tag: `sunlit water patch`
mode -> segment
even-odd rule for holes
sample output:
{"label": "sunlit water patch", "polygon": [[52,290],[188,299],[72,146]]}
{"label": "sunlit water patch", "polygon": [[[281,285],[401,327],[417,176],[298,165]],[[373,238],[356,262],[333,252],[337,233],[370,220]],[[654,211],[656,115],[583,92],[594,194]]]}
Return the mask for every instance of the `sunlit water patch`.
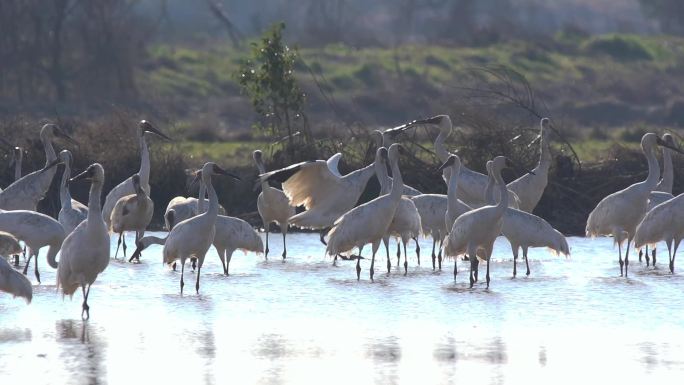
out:
{"label": "sunlit water patch", "polygon": [[639,263],[635,252],[631,258],[630,278],[621,278],[611,239],[570,238],[571,258],[555,257],[542,248],[529,251],[531,275],[526,278],[524,261],[518,261],[518,278],[512,279],[512,258],[507,241],[498,239],[490,267],[491,289],[484,288],[485,263],[480,263],[480,280],[474,289],[468,289],[468,262],[459,261],[459,273],[454,283],[452,259],[444,261],[442,271],[433,272],[429,252],[432,243],[422,240],[421,266],[417,266],[414,249],[410,247],[408,276],[396,264],[395,245],[391,251],[392,271],[387,275],[384,249],[377,255],[375,282],[369,282],[369,248],[363,253],[361,282],[356,282],[355,261],[339,261],[334,267],[314,234],[289,234],[287,261],[282,261],[279,237],[272,237],[270,258],[236,251],[231,262],[231,276],[224,276],[215,250],[210,249],[202,271],[199,295],[194,292],[195,274],[187,263],[184,295],[179,292],[180,273],[163,266],[160,246],[152,246],[142,254],[140,265],[113,261],[93,286],[90,297],[91,320],[82,322],[80,291],[71,300],[56,293],[55,272],[40,257],[42,285],[35,284],[32,305],[0,294],[0,383],[247,383],[280,384],[323,383],[327,384],[406,383],[504,383],[508,384],[601,382],[654,383],[679,383],[684,373],[684,276],[669,274],[664,246],[660,248],[659,265],[655,270]]}

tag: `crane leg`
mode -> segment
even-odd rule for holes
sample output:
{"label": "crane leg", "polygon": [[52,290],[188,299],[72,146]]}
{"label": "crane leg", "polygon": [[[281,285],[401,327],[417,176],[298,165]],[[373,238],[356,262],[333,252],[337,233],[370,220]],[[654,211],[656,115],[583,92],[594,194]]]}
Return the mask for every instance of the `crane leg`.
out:
{"label": "crane leg", "polygon": [[28,268],[32,257],[32,253],[30,253],[27,260],[26,264],[23,270],[23,274],[26,275],[27,275]]}
{"label": "crane leg", "polygon": [[267,227],[266,232],[266,240],[265,255],[265,259],[268,260],[269,246],[268,248],[269,240],[269,232]]}
{"label": "crane leg", "polygon": [[625,266],[625,279],[628,275],[628,269],[629,261],[628,257],[630,244],[631,242],[631,238],[628,239],[624,262]]}
{"label": "crane leg", "polygon": [[526,275],[528,276],[530,275],[530,271],[528,259],[527,253],[528,249],[527,248],[523,248],[523,256],[525,260],[526,266]]}
{"label": "crane leg", "polygon": [[371,264],[370,269],[370,280],[373,281],[374,273],[374,267],[375,255],[375,251],[372,256]]}
{"label": "crane leg", "polygon": [[457,266],[458,258],[454,258],[454,272],[453,270],[454,276],[454,282],[456,282],[456,279],[458,271]]}
{"label": "crane leg", "polygon": [[404,255],[404,259],[405,277],[407,274],[407,265],[408,267],[407,259],[406,246],[406,242],[402,240]]}
{"label": "crane leg", "polygon": [[15,255],[14,256],[14,265],[15,267],[19,266],[19,255],[17,254]]}
{"label": "crane leg", "polygon": [[487,262],[486,275],[486,282],[487,286],[485,287],[489,288],[490,280],[490,259],[488,258],[486,262]]}
{"label": "crane leg", "polygon": [[285,260],[287,255],[286,240],[286,234],[283,230],[282,234],[283,242],[283,246],[284,252],[283,250],[282,256],[283,260]]}
{"label": "crane leg", "polygon": [[417,261],[418,266],[420,266],[420,247],[419,242],[417,238],[418,237],[413,237],[413,239],[415,243],[416,247],[416,251]]}
{"label": "crane leg", "polygon": [[176,271],[177,264],[174,260],[172,267],[173,271]]}
{"label": "crane leg", "polygon": [[396,254],[397,258],[397,266],[400,266],[400,258],[401,254],[400,249],[400,242],[397,238],[397,250]]}
{"label": "crane leg", "polygon": [[640,248],[638,256],[640,264],[642,262],[643,250],[641,249]]}
{"label": "crane leg", "polygon": [[123,246],[124,260],[125,260],[127,256],[126,253],[127,247],[125,239],[125,237],[122,231],[122,235],[123,241],[122,239]]}
{"label": "crane leg", "polygon": [[180,288],[181,296],[183,292],[184,282],[184,260],[181,260],[181,273]]}
{"label": "crane leg", "polygon": [[117,259],[119,249],[121,245],[123,232],[122,232],[118,234],[120,235],[119,236],[117,244],[117,248],[115,254],[114,259]]}
{"label": "crane leg", "polygon": [[[385,249],[386,250],[387,268],[387,273],[390,274],[391,270],[391,264],[389,252],[388,243],[384,243]],[[384,242],[384,240],[382,241]]]}
{"label": "crane leg", "polygon": [[620,275],[622,278],[623,274],[623,270],[624,264],[622,257],[621,248],[621,242],[618,241],[619,259],[620,271]]}
{"label": "crane leg", "polygon": [[322,230],[321,231],[319,235],[319,239],[322,244],[327,246],[327,242],[325,241],[324,237],[327,233],[328,229],[327,228]]}
{"label": "crane leg", "polygon": [[197,258],[193,258],[195,257],[191,258],[191,266],[193,271],[195,271],[197,264]]}
{"label": "crane leg", "polygon": [[470,260],[470,275],[469,273],[470,288],[474,288],[473,287],[475,280],[475,272],[478,267],[477,266],[475,262],[476,258],[475,259],[471,257]]}
{"label": "crane leg", "polygon": [[[646,245],[645,249],[645,253],[644,253],[647,266],[648,268],[650,265],[650,258],[648,249],[648,245]],[[640,248],[639,255],[639,260],[641,263],[641,259],[642,251]]]}
{"label": "crane leg", "polygon": [[435,265],[436,257],[435,250],[436,240],[433,236],[432,253],[431,257],[432,259],[432,264],[433,272],[435,269]]}
{"label": "crane leg", "polygon": [[89,283],[87,290],[86,289],[85,285],[82,285],[83,300],[82,309],[82,320],[85,320],[84,321],[89,319],[89,306],[87,303],[89,292],[91,286]]}
{"label": "crane leg", "polygon": [[656,248],[653,248],[651,254],[653,263],[653,267],[655,267],[656,263]]}
{"label": "crane leg", "polygon": [[674,272],[675,258],[677,249],[679,244],[679,242],[677,242],[674,247],[674,251],[670,262],[670,270],[673,275]]}
{"label": "crane leg", "polygon": [[226,252],[226,269],[225,273],[227,277],[229,274],[229,265],[232,258],[232,253],[233,253],[232,251],[229,253]]}
{"label": "crane leg", "polygon": [[223,272],[224,270],[224,275],[228,275],[226,266],[225,261],[225,250],[221,251],[219,251],[217,250],[220,260],[222,264]]}
{"label": "crane leg", "polygon": [[[475,265],[476,267],[474,277],[476,282],[478,281],[479,275],[479,258],[478,260],[476,253],[475,255]],[[472,256],[469,257],[472,258]]]}
{"label": "crane leg", "polygon": [[[39,270],[38,269],[38,256],[36,253],[34,260],[34,271],[37,281],[39,284],[41,283]],[[33,254],[33,251],[32,252]]]}
{"label": "crane leg", "polygon": [[200,267],[199,265],[197,269],[196,286],[195,284],[196,289],[196,293],[199,294],[200,280],[201,265]]}
{"label": "crane leg", "polygon": [[514,262],[513,267],[513,278],[515,278],[517,274],[517,265],[518,251],[518,247],[515,247],[513,251]]}
{"label": "crane leg", "polygon": [[440,239],[439,249],[438,254],[438,268],[441,272],[442,266],[442,255],[443,239]]}
{"label": "crane leg", "polygon": [[360,280],[361,267],[360,266],[360,259],[361,258],[357,259],[356,269],[357,277],[357,281]]}

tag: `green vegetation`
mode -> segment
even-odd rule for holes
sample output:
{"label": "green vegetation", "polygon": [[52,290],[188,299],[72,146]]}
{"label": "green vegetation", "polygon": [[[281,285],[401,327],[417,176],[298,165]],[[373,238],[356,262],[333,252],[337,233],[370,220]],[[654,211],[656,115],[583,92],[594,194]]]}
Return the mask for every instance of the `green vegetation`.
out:
{"label": "green vegetation", "polygon": [[[459,81],[472,67],[499,65],[507,66],[525,75],[532,84],[543,81],[564,82],[582,79],[587,71],[601,72],[616,70],[626,75],[679,68],[684,58],[684,39],[673,37],[645,37],[633,35],[605,35],[570,41],[558,36],[552,46],[516,41],[481,47],[457,47],[409,45],[394,49],[386,48],[371,48],[357,49],[339,44],[318,48],[306,48],[299,51],[301,58],[315,73],[324,75],[334,86],[335,93],[358,92],[360,87],[382,87],[381,80],[411,73],[434,86]],[[240,70],[240,59],[247,56],[248,52],[225,46],[206,48],[172,48],[165,46],[158,46],[150,51],[147,79],[164,92],[184,92],[204,96],[233,92],[238,87],[237,80],[231,76]],[[299,76],[306,80],[310,77],[300,62],[297,66]]]}

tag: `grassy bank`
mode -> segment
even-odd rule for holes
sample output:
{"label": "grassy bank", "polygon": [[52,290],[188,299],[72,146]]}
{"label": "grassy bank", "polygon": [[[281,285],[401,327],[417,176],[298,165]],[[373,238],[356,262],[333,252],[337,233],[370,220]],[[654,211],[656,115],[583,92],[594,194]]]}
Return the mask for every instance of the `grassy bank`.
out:
{"label": "grassy bank", "polygon": [[[630,35],[578,36],[559,35],[552,39],[536,41],[514,41],[482,47],[454,47],[419,45],[407,45],[395,48],[370,48],[358,49],[338,44],[317,48],[303,48],[299,50],[302,59],[297,68],[297,74],[308,96],[308,109],[315,122],[330,120],[371,124],[390,124],[418,114],[428,114],[448,108],[455,98],[461,98],[462,87],[472,86],[483,80],[483,73],[472,72],[474,68],[485,66],[506,66],[524,75],[552,115],[582,126],[619,127],[641,122],[656,125],[684,124],[679,99],[684,91],[684,39],[670,36],[645,37]],[[247,49],[236,49],[223,44],[201,47],[175,47],[160,45],[151,48],[140,80],[145,89],[154,90],[154,98],[180,114],[179,119],[193,126],[220,122],[227,131],[249,128],[253,118],[247,100],[240,96],[236,75],[240,61],[246,57]]]}

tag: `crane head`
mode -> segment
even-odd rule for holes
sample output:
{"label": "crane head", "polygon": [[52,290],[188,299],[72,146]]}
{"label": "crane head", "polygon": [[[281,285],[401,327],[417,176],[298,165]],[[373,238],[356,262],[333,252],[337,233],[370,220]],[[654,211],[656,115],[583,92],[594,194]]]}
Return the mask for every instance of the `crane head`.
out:
{"label": "crane head", "polygon": [[141,135],[144,135],[146,133],[152,133],[170,141],[172,139],[166,135],[153,125],[153,124],[146,120],[141,120],[139,126],[141,130]]}

